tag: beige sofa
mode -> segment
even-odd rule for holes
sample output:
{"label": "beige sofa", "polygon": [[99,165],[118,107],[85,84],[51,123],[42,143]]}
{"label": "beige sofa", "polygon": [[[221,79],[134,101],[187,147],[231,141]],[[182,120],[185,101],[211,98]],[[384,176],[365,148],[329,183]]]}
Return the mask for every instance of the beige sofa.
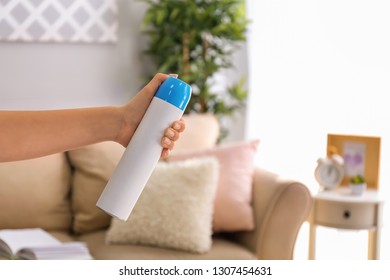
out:
{"label": "beige sofa", "polygon": [[[308,189],[302,183],[282,179],[277,175],[256,167],[253,183],[253,208],[255,220],[255,229],[250,231],[219,233],[214,235],[211,249],[206,254],[197,254],[152,246],[130,245],[108,245],[105,241],[106,233],[112,219],[95,206],[97,199],[109,178],[123,151],[123,147],[115,143],[104,142],[75,150],[31,160],[0,164],[0,229],[42,227],[63,241],[77,240],[86,242],[94,259],[292,259],[296,238],[299,230],[308,215],[312,202]],[[194,143],[190,130],[188,134]],[[196,144],[191,143],[191,148]]]}

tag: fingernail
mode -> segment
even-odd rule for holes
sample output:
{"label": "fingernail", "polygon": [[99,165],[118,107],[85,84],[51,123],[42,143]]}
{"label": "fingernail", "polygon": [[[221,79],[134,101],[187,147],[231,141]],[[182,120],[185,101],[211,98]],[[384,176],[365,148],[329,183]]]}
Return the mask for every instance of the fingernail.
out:
{"label": "fingernail", "polygon": [[168,157],[169,155],[169,150],[168,149],[164,149],[162,153],[162,156],[164,159]]}
{"label": "fingernail", "polygon": [[165,137],[164,136],[163,143],[167,145],[171,144],[171,140],[169,138]]}
{"label": "fingernail", "polygon": [[182,127],[181,126],[179,123],[175,123],[173,128],[176,130],[178,130]]}
{"label": "fingernail", "polygon": [[174,137],[174,132],[172,130],[168,130],[166,134],[167,137],[172,138]]}

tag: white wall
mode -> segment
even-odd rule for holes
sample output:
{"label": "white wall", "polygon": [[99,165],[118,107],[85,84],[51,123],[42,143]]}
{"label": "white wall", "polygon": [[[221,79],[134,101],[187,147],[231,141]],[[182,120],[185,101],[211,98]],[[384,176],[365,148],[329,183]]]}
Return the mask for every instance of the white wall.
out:
{"label": "white wall", "polygon": [[141,55],[144,40],[139,32],[139,23],[142,18],[145,6],[136,1],[129,1],[119,0],[119,21],[118,42],[114,44],[65,44],[43,43],[0,43],[0,109],[43,109],[106,105],[123,103],[139,90],[143,80],[142,75],[144,68]]}
{"label": "white wall", "polygon": [[[243,77],[248,78],[249,75],[248,70],[248,56],[247,43],[243,42],[238,45],[237,51],[233,55],[232,62],[233,60],[233,67],[228,69],[223,70],[216,78],[217,88],[222,86],[222,89],[226,89],[226,86],[230,86],[239,81]],[[222,120],[223,125],[224,125],[229,129],[229,133],[223,141],[225,143],[239,141],[245,138],[246,128],[246,115],[247,111],[246,108],[247,104],[245,107],[233,113],[233,115],[226,117]]]}
{"label": "white wall", "polygon": [[297,176],[309,183],[313,183],[312,169],[316,162],[316,158],[325,154],[326,134],[331,133],[361,134],[385,136],[386,140],[390,115],[385,98],[390,91],[390,37],[386,35],[390,20],[390,6],[387,1],[364,1],[342,0],[323,1],[301,0],[292,2],[285,0],[279,1],[252,1],[253,20],[250,48],[250,85],[251,89],[248,134],[262,138],[264,150],[259,156],[259,161],[290,176]]}
{"label": "white wall", "polygon": [[[145,49],[146,39],[139,31],[140,23],[147,5],[138,1],[118,0],[119,10],[119,25],[118,42],[114,44],[65,44],[43,43],[0,43],[0,109],[47,109],[97,106],[125,103],[142,87],[148,67],[147,58],[140,53]],[[228,84],[247,72],[246,46],[244,43],[242,48],[235,54],[234,61],[235,69],[226,71],[218,78],[219,82]],[[227,123],[231,129],[231,133],[226,141],[232,141],[243,138],[245,126],[245,110],[238,114]]]}

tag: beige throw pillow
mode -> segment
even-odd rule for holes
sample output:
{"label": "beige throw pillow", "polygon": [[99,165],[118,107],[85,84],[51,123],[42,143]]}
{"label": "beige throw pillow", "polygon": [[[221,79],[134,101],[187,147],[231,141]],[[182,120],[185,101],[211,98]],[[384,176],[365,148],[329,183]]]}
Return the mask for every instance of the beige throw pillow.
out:
{"label": "beige throw pillow", "polygon": [[68,152],[70,161],[74,169],[74,174],[72,178],[72,195],[71,199],[72,210],[74,214],[73,225],[73,231],[80,234],[89,232],[108,227],[112,218],[96,206],[96,203],[113,172],[123,153],[124,149],[120,144],[113,142],[103,142],[97,144],[91,145],[77,149]]}
{"label": "beige throw pillow", "polygon": [[210,249],[211,245],[213,206],[218,178],[218,161],[213,158],[202,158],[170,163],[160,162],[152,174],[128,220],[124,222],[114,218],[107,233],[106,240],[108,244],[134,244],[151,245],[188,251],[196,253],[205,253]]}
{"label": "beige throw pillow", "polygon": [[52,155],[29,160],[0,163],[0,229],[23,228],[38,227],[47,230],[70,230],[71,224],[71,213],[69,196],[70,192],[70,179],[71,171],[64,152]]}

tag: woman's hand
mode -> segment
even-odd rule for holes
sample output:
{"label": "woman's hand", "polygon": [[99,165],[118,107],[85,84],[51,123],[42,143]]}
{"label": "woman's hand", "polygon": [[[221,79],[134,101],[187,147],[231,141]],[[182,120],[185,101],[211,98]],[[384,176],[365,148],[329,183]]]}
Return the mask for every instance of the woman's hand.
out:
{"label": "woman's hand", "polygon": [[[137,127],[141,120],[160,85],[170,76],[178,76],[174,74],[169,75],[167,74],[157,73],[153,78],[135,97],[130,100],[130,102],[121,108],[122,112],[122,118],[120,128],[115,140],[126,148]],[[179,140],[180,134],[185,130],[185,121],[182,119],[173,123],[170,127],[165,130],[164,135],[161,140],[161,144],[163,148],[161,157],[164,158],[168,156],[171,149],[173,149],[175,141]]]}
{"label": "woman's hand", "polygon": [[167,128],[161,141],[161,146],[162,144],[163,150],[161,155],[162,159],[168,157],[170,152],[174,147],[175,142],[180,138],[180,134],[185,130],[185,122],[182,118],[181,120],[175,121],[170,128]]}

